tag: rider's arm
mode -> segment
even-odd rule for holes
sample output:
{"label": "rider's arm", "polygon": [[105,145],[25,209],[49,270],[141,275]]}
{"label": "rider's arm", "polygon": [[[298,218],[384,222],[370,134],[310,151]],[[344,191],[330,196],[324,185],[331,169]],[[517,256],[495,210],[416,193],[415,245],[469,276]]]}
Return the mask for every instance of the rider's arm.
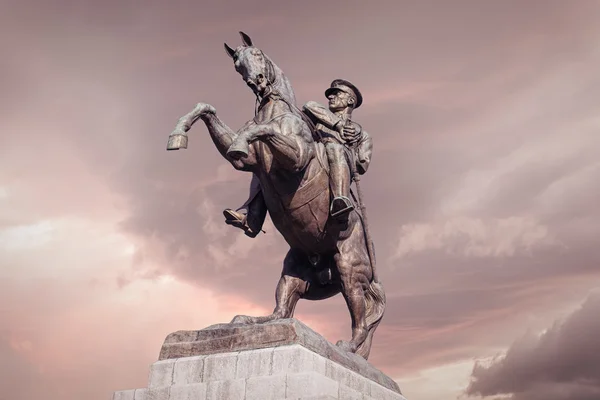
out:
{"label": "rider's arm", "polygon": [[361,175],[367,171],[371,161],[372,151],[373,147],[373,143],[372,139],[366,130],[362,130],[361,134],[361,138],[357,145],[356,160],[356,167],[358,171]]}
{"label": "rider's arm", "polygon": [[335,126],[341,121],[340,117],[333,113],[326,107],[314,101],[310,101],[303,105],[303,111],[315,124],[319,123],[325,126],[330,129],[335,129]]}

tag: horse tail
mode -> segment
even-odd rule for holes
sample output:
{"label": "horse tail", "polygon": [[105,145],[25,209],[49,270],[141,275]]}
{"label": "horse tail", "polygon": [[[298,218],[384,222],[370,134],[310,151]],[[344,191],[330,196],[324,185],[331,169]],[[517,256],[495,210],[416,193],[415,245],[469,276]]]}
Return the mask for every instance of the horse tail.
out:
{"label": "horse tail", "polygon": [[373,336],[375,331],[382,319],[385,311],[386,299],[383,285],[379,282],[373,280],[365,292],[366,313],[367,335],[365,340],[358,348],[356,353],[366,359],[368,359],[371,347]]}

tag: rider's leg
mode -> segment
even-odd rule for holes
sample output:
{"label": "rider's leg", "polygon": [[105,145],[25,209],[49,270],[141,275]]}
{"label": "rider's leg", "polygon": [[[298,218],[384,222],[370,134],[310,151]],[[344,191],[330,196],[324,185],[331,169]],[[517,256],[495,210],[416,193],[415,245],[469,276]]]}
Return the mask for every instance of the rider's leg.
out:
{"label": "rider's leg", "polygon": [[354,207],[349,197],[351,180],[350,171],[345,153],[344,145],[331,141],[325,144],[327,156],[330,168],[330,184],[333,196],[330,211],[332,217],[339,218],[346,218],[349,212],[353,211]]}
{"label": "rider's leg", "polygon": [[240,207],[237,210],[227,209],[223,211],[227,224],[237,227],[245,231],[246,235],[250,237],[256,237],[262,229],[266,215],[267,210],[262,193],[259,179],[253,174],[250,186],[250,192],[248,200]]}

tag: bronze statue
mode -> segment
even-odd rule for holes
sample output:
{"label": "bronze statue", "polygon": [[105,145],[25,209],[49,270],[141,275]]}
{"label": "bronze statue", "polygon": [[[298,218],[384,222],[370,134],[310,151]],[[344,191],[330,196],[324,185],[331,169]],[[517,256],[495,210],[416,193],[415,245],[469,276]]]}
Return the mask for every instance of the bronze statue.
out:
{"label": "bronze statue", "polygon": [[[292,318],[298,299],[319,300],[328,298],[341,292],[348,306],[352,321],[352,337],[350,341],[338,341],[337,346],[368,359],[374,332],[383,317],[385,306],[385,293],[377,276],[373,245],[369,236],[365,210],[358,183],[360,172],[364,173],[370,160],[370,138],[355,124],[349,123],[352,105],[360,106],[362,95],[345,81],[335,81],[328,93],[337,97],[329,103],[341,103],[333,109],[343,111],[340,116],[316,114],[326,108],[309,103],[304,112],[297,107],[294,92],[289,80],[272,60],[253,44],[247,35],[240,32],[243,43],[234,50],[225,44],[226,53],[233,59],[235,69],[257,97],[255,116],[235,133],[218,118],[213,106],[199,102],[191,112],[180,118],[168,141],[167,150],[187,148],[187,132],[198,119],[203,120],[217,149],[236,169],[253,173],[253,183],[256,195],[249,200],[258,207],[252,214],[261,227],[268,210],[274,225],[290,246],[283,263],[283,269],[276,291],[276,306],[272,314],[262,317],[236,316],[231,323],[256,324],[283,318]],[[357,184],[358,198],[352,201],[349,188],[351,175]],[[322,137],[325,133],[332,136],[331,142],[341,146],[328,151]],[[330,186],[331,175],[336,176],[336,166],[342,177],[332,193]],[[346,145],[343,137],[355,137],[362,146]],[[334,201],[336,197],[345,197],[340,206]],[[333,163],[329,162],[328,152],[332,156]],[[365,135],[353,135],[357,130]]]}

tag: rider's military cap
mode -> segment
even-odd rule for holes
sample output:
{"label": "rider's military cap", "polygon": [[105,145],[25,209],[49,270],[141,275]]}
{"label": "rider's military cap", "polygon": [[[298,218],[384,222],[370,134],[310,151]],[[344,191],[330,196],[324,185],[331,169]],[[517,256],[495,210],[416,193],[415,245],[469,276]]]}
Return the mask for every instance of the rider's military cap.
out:
{"label": "rider's military cap", "polygon": [[329,88],[325,91],[325,96],[330,96],[328,95],[337,90],[340,90],[344,92],[349,94],[355,98],[355,104],[354,109],[358,108],[362,103],[363,100],[360,91],[353,84],[348,81],[341,79],[335,79],[331,84]]}

